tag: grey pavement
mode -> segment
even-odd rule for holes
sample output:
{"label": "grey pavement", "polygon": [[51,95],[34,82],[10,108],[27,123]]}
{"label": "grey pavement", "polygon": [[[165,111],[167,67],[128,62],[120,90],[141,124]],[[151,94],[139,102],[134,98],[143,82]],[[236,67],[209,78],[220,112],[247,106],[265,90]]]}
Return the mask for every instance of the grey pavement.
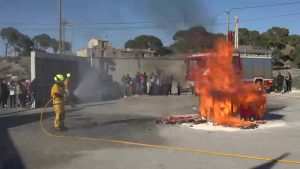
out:
{"label": "grey pavement", "polygon": [[[114,139],[144,143],[204,150],[219,152],[249,155],[287,160],[295,160],[300,161],[300,103],[300,92],[285,94],[272,94],[268,96],[267,108],[268,112],[267,119],[272,120],[283,120],[286,124],[285,126],[256,130],[245,130],[233,132],[196,130],[178,125],[167,125],[155,124],[155,121],[169,114],[175,114],[194,113],[193,106],[197,105],[198,98],[190,95],[169,97],[163,96],[154,97],[146,96],[125,98],[119,100],[100,103],[93,103],[85,105],[80,105],[73,109],[69,109],[65,120],[69,130],[61,134],[88,137]],[[41,168],[60,169],[80,169],[84,168],[95,169],[179,169],[187,168],[196,169],[220,168],[224,169],[265,168],[300,168],[300,165],[279,163],[275,161],[263,161],[204,154],[135,146],[97,141],[47,137],[40,129],[39,118],[41,110],[37,110],[25,111],[0,116],[1,141],[0,148],[2,167],[37,169]],[[52,129],[53,115],[51,108],[46,111],[45,127],[51,132],[59,133]]]}

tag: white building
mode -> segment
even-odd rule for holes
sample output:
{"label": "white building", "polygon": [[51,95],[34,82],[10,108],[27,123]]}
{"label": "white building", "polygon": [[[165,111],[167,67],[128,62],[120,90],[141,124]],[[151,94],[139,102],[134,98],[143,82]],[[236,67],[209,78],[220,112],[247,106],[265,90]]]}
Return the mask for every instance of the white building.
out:
{"label": "white building", "polygon": [[132,48],[124,49],[119,49],[110,47],[109,42],[108,40],[102,40],[94,38],[88,42],[88,48],[84,48],[77,51],[76,54],[77,56],[86,57],[90,57],[93,53],[93,57],[117,57],[136,58],[144,58],[151,57],[155,56],[155,51],[151,51],[150,49],[130,49]]}

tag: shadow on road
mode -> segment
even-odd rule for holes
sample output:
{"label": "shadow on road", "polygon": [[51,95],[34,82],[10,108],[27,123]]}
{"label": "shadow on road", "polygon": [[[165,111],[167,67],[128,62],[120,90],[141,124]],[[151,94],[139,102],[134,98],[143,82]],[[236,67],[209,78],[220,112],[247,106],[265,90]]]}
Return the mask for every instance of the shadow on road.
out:
{"label": "shadow on road", "polygon": [[272,161],[267,162],[261,165],[257,166],[253,168],[250,169],[270,169],[274,167],[278,161],[279,160],[280,160],[290,155],[290,153],[284,153],[284,154],[277,158],[272,160]]}
{"label": "shadow on road", "polygon": [[[40,118],[40,114],[31,114],[27,115],[21,115],[1,116],[0,119],[0,135],[1,133],[0,142],[0,169],[24,169],[26,168],[19,154],[17,149],[16,149],[12,139],[11,138],[9,134],[8,129],[11,128],[30,123],[38,121]],[[51,112],[47,112],[49,113],[45,113],[45,118],[49,118],[50,116],[54,114]]]}
{"label": "shadow on road", "polygon": [[159,119],[151,117],[147,117],[145,118],[139,118],[129,119],[125,119],[113,121],[105,122],[98,125],[102,126],[100,125],[106,125],[119,124],[124,123],[128,124],[141,123],[154,122]]}
{"label": "shadow on road", "polygon": [[279,114],[267,113],[265,116],[265,120],[277,120],[285,118],[284,117],[284,115]]}
{"label": "shadow on road", "polygon": [[105,102],[93,103],[82,106],[79,106],[79,108],[95,107],[97,106],[104,105],[112,104],[116,104],[116,102],[114,101],[112,102]]}
{"label": "shadow on road", "polygon": [[284,115],[280,114],[276,114],[276,111],[279,111],[285,108],[285,106],[274,106],[270,107],[267,107],[266,110],[265,120],[276,120],[283,119],[284,117]]}
{"label": "shadow on road", "polygon": [[13,114],[22,112],[29,111],[28,109],[10,109],[13,111],[1,114],[0,115],[1,116],[3,116]]}
{"label": "shadow on road", "polygon": [[273,107],[267,107],[266,110],[267,113],[275,111],[278,111],[283,109],[287,106],[276,106],[278,107],[274,106],[275,107],[271,106]]}

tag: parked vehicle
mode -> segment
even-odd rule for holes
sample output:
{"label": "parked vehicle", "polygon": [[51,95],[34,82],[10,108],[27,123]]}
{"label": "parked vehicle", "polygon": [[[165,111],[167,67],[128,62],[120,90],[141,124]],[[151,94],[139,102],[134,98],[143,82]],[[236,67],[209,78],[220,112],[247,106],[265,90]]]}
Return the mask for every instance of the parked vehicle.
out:
{"label": "parked vehicle", "polygon": [[[268,92],[272,91],[273,82],[272,73],[273,75],[272,58],[267,51],[263,50],[252,50],[250,51],[237,51],[233,53],[233,60],[232,62],[234,66],[236,73],[240,75],[246,83],[254,83],[257,81],[262,81],[265,89]],[[195,76],[194,74],[193,67],[196,65],[201,68],[203,67],[202,73],[204,73],[206,63],[209,58],[209,53],[202,53],[198,54],[195,54],[187,56],[186,63],[187,67],[186,72],[186,78],[188,86],[193,90]]]}

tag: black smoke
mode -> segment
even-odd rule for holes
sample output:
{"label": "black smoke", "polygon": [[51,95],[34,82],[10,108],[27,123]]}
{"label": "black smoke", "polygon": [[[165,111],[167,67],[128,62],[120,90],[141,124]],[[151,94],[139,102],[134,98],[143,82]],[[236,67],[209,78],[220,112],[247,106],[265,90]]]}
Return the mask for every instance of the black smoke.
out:
{"label": "black smoke", "polygon": [[165,30],[173,32],[179,29],[185,28],[197,25],[202,25],[207,22],[209,17],[208,12],[200,0],[132,0],[135,2],[130,5],[132,12],[141,17],[146,21],[154,21],[154,25]]}

